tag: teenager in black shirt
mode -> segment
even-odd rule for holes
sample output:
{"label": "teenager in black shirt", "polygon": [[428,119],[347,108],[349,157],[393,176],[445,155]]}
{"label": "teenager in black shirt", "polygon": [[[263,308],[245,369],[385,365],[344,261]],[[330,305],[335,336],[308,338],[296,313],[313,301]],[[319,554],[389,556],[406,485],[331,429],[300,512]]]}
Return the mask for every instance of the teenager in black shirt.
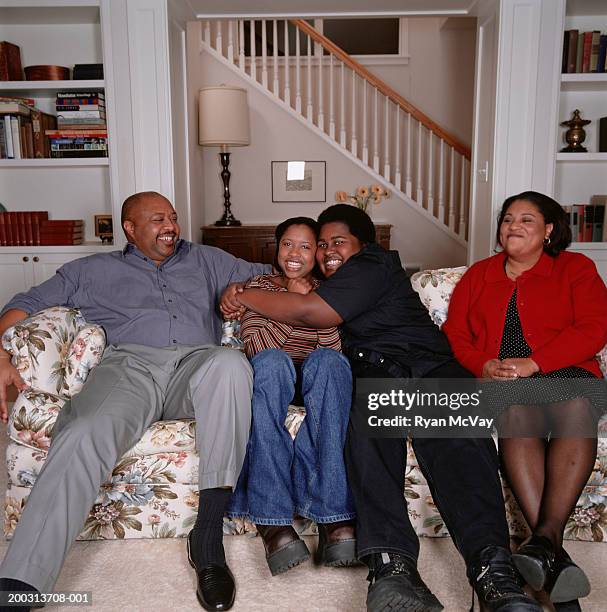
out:
{"label": "teenager in black shirt", "polygon": [[[375,229],[370,219],[363,211],[347,204],[337,204],[326,209],[319,217],[320,233],[317,254],[317,262],[326,279],[317,290],[304,295],[288,292],[272,293],[232,286],[224,294],[221,307],[225,315],[234,316],[241,305],[270,318],[292,324],[319,328],[340,325],[344,353],[349,357],[354,378],[426,377],[439,378],[472,377],[454,360],[445,336],[432,322],[427,311],[413,289],[396,252],[388,252],[375,243]],[[541,607],[521,590],[522,581],[512,562],[496,450],[491,439],[456,438],[414,438],[413,445],[419,465],[429,485],[433,498],[458,549],[466,561],[468,578],[486,609],[494,611],[540,611]],[[406,610],[439,610],[443,607],[423,582],[416,569],[419,543],[409,519],[403,491],[406,463],[406,440],[396,438],[372,438],[351,417],[345,453],[349,480],[356,504],[358,556],[370,569],[367,608],[371,612]]]}

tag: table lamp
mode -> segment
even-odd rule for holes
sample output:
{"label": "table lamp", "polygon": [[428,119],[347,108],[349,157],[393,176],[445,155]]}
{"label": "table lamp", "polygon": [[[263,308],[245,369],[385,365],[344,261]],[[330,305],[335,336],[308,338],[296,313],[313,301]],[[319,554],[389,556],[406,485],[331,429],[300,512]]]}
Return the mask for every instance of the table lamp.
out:
{"label": "table lamp", "polygon": [[242,223],[236,219],[231,211],[229,184],[231,174],[228,168],[230,158],[229,147],[249,145],[249,118],[247,100],[247,91],[242,88],[223,85],[203,88],[199,92],[199,145],[204,146],[220,146],[220,160],[222,168],[221,177],[223,182],[224,212],[222,217],[214,224],[218,226],[238,226]]}

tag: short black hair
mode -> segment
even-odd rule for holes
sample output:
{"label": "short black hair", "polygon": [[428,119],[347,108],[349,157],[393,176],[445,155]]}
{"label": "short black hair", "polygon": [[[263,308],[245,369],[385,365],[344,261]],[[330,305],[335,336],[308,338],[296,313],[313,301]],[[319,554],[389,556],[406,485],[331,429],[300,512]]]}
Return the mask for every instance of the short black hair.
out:
{"label": "short black hair", "polygon": [[[275,268],[281,270],[280,266],[278,264],[278,253],[280,246],[280,240],[289,227],[296,225],[304,225],[310,228],[314,234],[315,242],[314,246],[316,246],[316,241],[318,240],[319,232],[319,224],[313,219],[308,217],[300,216],[287,219],[278,225],[275,230],[276,250],[273,264]],[[316,275],[314,270],[312,274]]]}
{"label": "short black hair", "polygon": [[319,215],[318,220],[319,228],[328,223],[337,222],[345,224],[348,228],[350,233],[356,237],[360,242],[365,244],[374,243],[376,240],[375,226],[369,216],[362,210],[354,206],[346,204],[336,204],[327,208]]}
{"label": "short black hair", "polygon": [[550,242],[544,245],[543,249],[546,254],[552,257],[556,257],[560,252],[564,250],[571,244],[572,236],[568,213],[561,207],[559,203],[547,195],[534,191],[529,190],[516,195],[511,196],[504,201],[498,217],[496,236],[496,242],[500,245],[500,229],[504,218],[509,208],[515,201],[520,200],[526,201],[534,204],[542,215],[544,219],[545,224],[552,224],[553,228],[549,236]]}

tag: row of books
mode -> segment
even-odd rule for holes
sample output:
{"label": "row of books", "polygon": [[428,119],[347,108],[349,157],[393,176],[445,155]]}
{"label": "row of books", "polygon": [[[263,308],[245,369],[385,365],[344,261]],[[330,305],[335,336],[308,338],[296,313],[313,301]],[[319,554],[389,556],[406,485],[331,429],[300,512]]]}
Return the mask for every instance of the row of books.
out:
{"label": "row of books", "polygon": [[84,220],[48,220],[48,211],[8,211],[0,213],[0,246],[53,246],[82,244],[84,237]]}
{"label": "row of books", "polygon": [[0,159],[42,158],[50,157],[50,143],[45,134],[46,130],[57,128],[57,121],[56,117],[17,101],[12,101],[6,98],[0,98]]}
{"label": "row of books", "polygon": [[581,32],[577,29],[565,30],[562,61],[562,73],[587,73],[596,72],[601,73],[605,72],[606,67],[607,47],[607,34],[602,34],[598,30],[587,32]]}
{"label": "row of books", "polygon": [[605,211],[607,204],[607,195],[596,195],[591,198],[589,203],[569,205],[564,207],[569,214],[570,224],[573,242],[607,242],[607,223],[605,223]]}

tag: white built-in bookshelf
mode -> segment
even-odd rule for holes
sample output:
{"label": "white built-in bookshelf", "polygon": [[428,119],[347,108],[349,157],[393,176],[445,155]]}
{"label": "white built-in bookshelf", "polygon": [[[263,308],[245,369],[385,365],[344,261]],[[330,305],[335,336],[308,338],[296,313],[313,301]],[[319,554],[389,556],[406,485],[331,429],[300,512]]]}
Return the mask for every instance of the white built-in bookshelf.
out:
{"label": "white built-in bookshelf", "polygon": [[[565,145],[564,134],[567,128],[559,126],[555,160],[554,187],[555,198],[563,205],[587,203],[593,194],[607,194],[607,153],[599,151],[599,118],[607,116],[607,73],[561,73],[558,112],[558,123],[571,119],[573,109],[579,109],[583,119],[589,119],[592,123],[585,127],[586,137],[583,145],[588,149],[588,153],[565,153],[559,152]],[[599,30],[603,33],[607,33],[607,3],[603,0],[567,0],[563,30],[577,29],[581,32]],[[570,249],[585,253],[594,260],[603,278],[607,278],[607,243],[582,243],[573,243]]]}

